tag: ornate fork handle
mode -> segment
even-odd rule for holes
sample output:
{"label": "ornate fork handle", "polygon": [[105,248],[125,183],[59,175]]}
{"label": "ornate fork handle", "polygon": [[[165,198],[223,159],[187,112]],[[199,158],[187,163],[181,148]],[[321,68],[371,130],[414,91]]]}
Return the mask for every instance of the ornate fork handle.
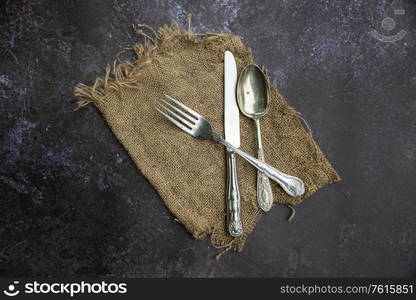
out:
{"label": "ornate fork handle", "polygon": [[300,178],[286,174],[259,160],[239,149],[235,147],[231,144],[227,142],[219,136],[213,133],[212,132],[211,138],[214,140],[231,149],[237,154],[244,158],[251,164],[268,177],[279,184],[285,192],[289,195],[293,197],[299,196],[303,194],[305,190],[303,181]]}

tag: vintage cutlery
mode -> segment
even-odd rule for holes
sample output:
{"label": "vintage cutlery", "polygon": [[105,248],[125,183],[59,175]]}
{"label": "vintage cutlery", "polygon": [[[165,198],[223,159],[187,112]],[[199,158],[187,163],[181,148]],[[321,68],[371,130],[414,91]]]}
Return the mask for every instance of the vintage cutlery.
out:
{"label": "vintage cutlery", "polygon": [[[264,162],[264,155],[261,137],[260,120],[267,112],[269,107],[269,88],[267,80],[264,74],[257,65],[250,64],[244,68],[239,77],[237,87],[237,93],[238,105],[242,113],[255,121],[256,129],[256,137],[258,148],[258,159]],[[258,171],[257,176],[257,201],[261,209],[266,212],[271,209],[273,202],[273,196],[270,181],[262,172]]]}
{"label": "vintage cutlery", "polygon": [[199,139],[212,139],[225,146],[232,149],[236,153],[248,161],[252,165],[258,169],[271,179],[278,183],[282,187],[285,192],[294,197],[302,195],[305,191],[303,181],[296,177],[283,173],[269,165],[259,160],[239,149],[235,147],[213,132],[210,124],[204,117],[168,95],[165,95],[168,100],[161,99],[160,107],[155,109],[160,113],[178,127],[187,133]]}
{"label": "vintage cutlery", "polygon": [[[224,132],[225,140],[238,149],[240,146],[240,133],[239,110],[237,104],[236,97],[237,69],[235,59],[232,53],[228,51],[225,51],[224,56]],[[228,230],[231,236],[235,237],[241,235],[243,231],[240,215],[240,194],[238,182],[236,163],[236,153],[231,149],[226,147],[227,173],[227,210]]]}

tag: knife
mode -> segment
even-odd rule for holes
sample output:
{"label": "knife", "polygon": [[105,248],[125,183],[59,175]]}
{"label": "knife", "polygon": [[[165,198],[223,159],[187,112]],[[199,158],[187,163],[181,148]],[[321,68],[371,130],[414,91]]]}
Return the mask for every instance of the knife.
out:
{"label": "knife", "polygon": [[[240,133],[239,110],[237,104],[236,97],[237,69],[235,59],[232,53],[228,51],[225,51],[224,56],[224,126],[225,140],[234,146],[238,148],[240,147]],[[228,230],[231,236],[236,237],[242,234],[243,230],[240,215],[240,194],[238,182],[236,163],[236,155],[234,151],[228,148],[226,149],[227,170],[227,214]]]}

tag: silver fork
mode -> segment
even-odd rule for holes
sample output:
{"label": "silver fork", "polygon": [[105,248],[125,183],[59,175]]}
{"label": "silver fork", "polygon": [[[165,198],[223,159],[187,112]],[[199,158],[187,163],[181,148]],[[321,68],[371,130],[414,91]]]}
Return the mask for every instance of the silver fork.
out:
{"label": "silver fork", "polygon": [[235,147],[213,132],[210,124],[204,117],[175,99],[165,94],[167,100],[161,99],[160,107],[155,109],[160,113],[178,127],[187,133],[199,139],[211,139],[221,144],[226,147],[230,148],[236,153],[248,161],[252,165],[271,179],[279,184],[288,195],[295,197],[302,195],[305,190],[303,181],[299,178],[284,173],[246,153],[238,148]]}

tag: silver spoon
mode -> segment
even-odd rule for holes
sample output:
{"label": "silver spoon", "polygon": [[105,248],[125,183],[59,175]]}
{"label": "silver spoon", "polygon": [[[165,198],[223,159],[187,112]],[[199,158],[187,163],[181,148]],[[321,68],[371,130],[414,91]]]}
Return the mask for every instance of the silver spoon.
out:
{"label": "silver spoon", "polygon": [[[261,139],[260,120],[268,111],[270,99],[269,96],[269,88],[267,80],[264,74],[257,65],[250,64],[244,68],[239,77],[237,85],[237,102],[242,113],[246,116],[253,119],[256,125],[256,133],[258,149],[258,159],[264,162],[264,153]],[[269,211],[273,203],[273,196],[269,179],[262,172],[258,171],[257,176],[257,201],[261,209],[266,212]],[[303,182],[299,178],[279,172],[281,173],[281,182],[277,182],[283,187],[289,183],[303,193]],[[293,193],[287,193],[294,197]]]}

